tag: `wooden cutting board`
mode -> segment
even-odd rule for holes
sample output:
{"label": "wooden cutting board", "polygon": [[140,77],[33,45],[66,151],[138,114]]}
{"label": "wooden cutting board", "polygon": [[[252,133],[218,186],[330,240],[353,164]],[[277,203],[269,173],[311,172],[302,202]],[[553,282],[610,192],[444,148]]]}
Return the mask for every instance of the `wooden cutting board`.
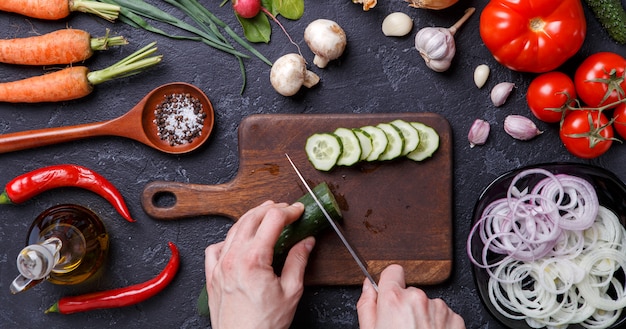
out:
{"label": "wooden cutting board", "polygon": [[[293,202],[307,192],[284,155],[288,153],[310,185],[314,186],[324,181],[329,185],[340,205],[344,218],[341,224],[348,240],[366,261],[371,273],[376,277],[388,264],[397,263],[404,266],[408,285],[424,285],[440,283],[449,277],[452,269],[452,208],[452,138],[450,125],[446,119],[435,113],[387,113],[383,114],[336,114],[292,115],[270,114],[252,115],[242,121],[239,128],[239,171],[233,180],[224,184],[208,185],[158,181],[147,184],[142,195],[142,205],[147,214],[154,218],[166,220],[207,215],[222,215],[236,220],[249,209],[269,199],[282,202]],[[422,122],[434,128],[440,136],[440,145],[433,157],[421,162],[415,162],[404,158],[385,162],[363,163],[350,167],[337,167],[329,172],[318,172],[308,161],[304,148],[307,137],[316,132],[330,132],[339,127],[352,128],[392,121],[396,119]],[[319,237],[306,273],[305,282],[310,285],[356,285],[362,283],[364,276],[333,230],[329,229]],[[159,205],[159,196],[175,196],[174,204]]]}

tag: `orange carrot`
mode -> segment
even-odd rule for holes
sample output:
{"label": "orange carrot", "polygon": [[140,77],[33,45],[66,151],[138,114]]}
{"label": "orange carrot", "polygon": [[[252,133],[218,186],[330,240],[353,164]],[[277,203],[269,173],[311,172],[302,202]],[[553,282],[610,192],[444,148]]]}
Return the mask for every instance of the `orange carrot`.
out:
{"label": "orange carrot", "polygon": [[0,83],[0,102],[23,103],[56,102],[77,99],[89,95],[95,85],[115,78],[128,76],[161,62],[162,55],[149,57],[157,50],[153,42],[111,66],[102,70],[90,72],[86,66],[75,66],[56,71],[51,73],[15,81]]}
{"label": "orange carrot", "polygon": [[104,37],[92,38],[88,32],[76,29],[64,29],[42,35],[24,38],[8,39],[0,39],[0,62],[12,64],[29,65],[42,65],[69,64],[83,61],[91,57],[96,50],[105,50],[110,46],[122,45],[127,43],[126,39],[120,36],[114,37],[109,37],[107,33]]}
{"label": "orange carrot", "polygon": [[12,12],[34,18],[49,20],[59,20],[67,17],[72,11],[77,11],[94,14],[110,21],[115,20],[118,16],[120,8],[114,5],[102,3],[91,0],[0,0],[0,11]]}

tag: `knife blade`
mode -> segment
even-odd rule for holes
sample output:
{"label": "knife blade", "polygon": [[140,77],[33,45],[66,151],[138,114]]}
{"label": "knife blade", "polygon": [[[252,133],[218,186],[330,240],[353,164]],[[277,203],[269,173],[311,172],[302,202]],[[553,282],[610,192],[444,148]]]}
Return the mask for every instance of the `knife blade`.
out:
{"label": "knife blade", "polygon": [[285,154],[292,167],[302,183],[305,187],[324,215],[327,219],[339,238],[355,261],[363,273],[366,277],[371,283],[376,291],[378,293],[378,286],[372,275],[370,274],[364,261],[359,255],[356,251],[347,240],[340,228],[335,222],[325,209],[294,163],[290,157],[286,152]]}

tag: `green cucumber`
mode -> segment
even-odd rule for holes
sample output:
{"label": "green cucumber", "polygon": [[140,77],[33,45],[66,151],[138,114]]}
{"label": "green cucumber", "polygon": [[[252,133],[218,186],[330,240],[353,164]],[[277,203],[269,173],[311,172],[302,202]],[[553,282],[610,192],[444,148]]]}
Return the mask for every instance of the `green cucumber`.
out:
{"label": "green cucumber", "polygon": [[621,0],[585,0],[585,1],[595,16],[607,32],[611,38],[622,44],[626,44],[626,12],[622,6]]}
{"label": "green cucumber", "polygon": [[354,128],[352,129],[359,140],[361,149],[361,153],[360,158],[361,161],[366,160],[369,155],[371,152],[373,147],[372,143],[372,139],[370,135],[366,132],[359,128]]}
{"label": "green cucumber", "polygon": [[[321,210],[311,195],[308,192],[296,201],[303,203],[305,207],[304,211],[300,219],[285,227],[278,238],[274,251],[274,259],[276,265],[276,260],[284,259],[287,255],[288,251],[299,241],[309,236],[315,236],[330,226],[330,224]],[[342,216],[339,206],[332,192],[326,183],[324,182],[316,186],[313,190],[318,199],[332,219],[336,221],[341,220]]]}
{"label": "green cucumber", "polygon": [[404,156],[413,151],[418,147],[419,143],[419,133],[409,122],[399,119],[390,122],[390,124],[397,128],[401,131],[404,138],[404,148],[401,154]]}
{"label": "green cucumber", "polygon": [[394,126],[389,123],[381,123],[376,126],[385,132],[384,133],[387,135],[388,144],[384,152],[380,156],[379,154],[378,160],[392,160],[402,155],[402,150],[403,152],[405,142],[402,133],[398,128]]}
{"label": "green cucumber", "polygon": [[341,139],[342,146],[342,152],[340,156],[337,161],[337,165],[345,166],[349,166],[353,165],[359,161],[361,156],[361,149],[360,142],[358,138],[354,132],[350,129],[344,128],[338,128],[332,133]]}
{"label": "green cucumber", "polygon": [[341,143],[341,139],[336,135],[328,133],[321,133],[317,134],[314,134],[307,139],[305,150],[309,160],[317,170],[328,171],[333,168],[336,164],[343,151],[343,147]]}
{"label": "green cucumber", "polygon": [[387,136],[384,131],[377,127],[371,126],[366,126],[359,128],[369,134],[372,140],[372,150],[366,159],[366,161],[374,161],[378,160],[379,156],[386,150],[388,142]]}
{"label": "green cucumber", "polygon": [[[315,236],[331,226],[324,214],[311,195],[308,192],[296,201],[304,203],[304,211],[300,218],[296,221],[286,226],[281,233],[274,247],[274,259],[273,266],[275,272],[279,273],[290,249],[297,243],[307,237],[311,236]],[[332,192],[326,183],[323,182],[313,188],[313,192],[333,220],[338,221],[342,219],[341,211],[337,202]],[[210,316],[210,312],[208,306],[208,293],[205,285],[202,289],[197,300],[197,310],[199,315],[204,316]]]}
{"label": "green cucumber", "polygon": [[414,161],[421,161],[427,158],[432,156],[434,152],[438,149],[439,145],[439,136],[437,132],[431,127],[419,122],[409,122],[416,130],[417,128],[420,138],[420,142],[417,148],[413,151],[406,155],[406,157]]}

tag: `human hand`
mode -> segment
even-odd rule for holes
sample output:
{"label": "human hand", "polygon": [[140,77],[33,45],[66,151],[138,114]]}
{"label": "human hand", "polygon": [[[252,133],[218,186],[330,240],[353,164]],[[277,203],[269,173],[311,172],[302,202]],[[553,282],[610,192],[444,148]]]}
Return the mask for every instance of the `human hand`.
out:
{"label": "human hand", "polygon": [[465,324],[463,319],[449,308],[442,299],[429,299],[423,291],[414,287],[406,287],[403,267],[396,265],[389,265],[381,274],[378,285],[380,293],[376,292],[369,280],[364,281],[362,294],[357,304],[357,309],[360,327],[362,329],[400,328],[407,329],[465,329]]}
{"label": "human hand", "polygon": [[272,266],[274,246],[283,228],[300,217],[305,207],[300,202],[290,205],[268,201],[248,211],[230,229],[224,241],[210,246],[205,250],[205,269],[212,329],[227,329],[266,328],[271,329],[288,328],[294,317],[297,305],[303,293],[303,277],[308,258],[315,242],[313,236],[302,240],[289,251],[280,277],[276,276]]}

